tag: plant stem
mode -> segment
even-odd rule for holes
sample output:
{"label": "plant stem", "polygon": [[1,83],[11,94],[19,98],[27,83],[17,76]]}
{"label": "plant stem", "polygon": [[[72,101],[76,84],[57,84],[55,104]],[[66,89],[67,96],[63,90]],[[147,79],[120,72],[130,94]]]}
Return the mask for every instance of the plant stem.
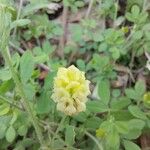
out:
{"label": "plant stem", "polygon": [[86,20],[89,16],[94,2],[94,0],[90,0],[89,5],[85,16]]}
{"label": "plant stem", "polygon": [[56,130],[56,131],[52,139],[52,143],[53,145],[54,141],[58,134],[66,118],[66,116],[63,116],[57,129]]}
{"label": "plant stem", "polygon": [[99,142],[93,135],[86,131],[85,134],[89,137],[95,142],[98,147],[99,150],[103,150],[103,148],[101,144]]}
{"label": "plant stem", "polygon": [[[23,5],[23,0],[20,0],[18,12],[16,20],[19,20],[21,14],[21,10]],[[14,39],[17,29],[17,27],[15,27],[13,33],[13,37]]]}
{"label": "plant stem", "polygon": [[60,39],[59,44],[59,48],[58,51],[59,49],[58,53],[59,55],[63,60],[64,56],[64,49],[67,38],[67,32],[68,28],[67,30],[68,26],[68,19],[69,9],[66,5],[66,7],[64,7],[62,18],[62,24],[63,30],[63,34]]}
{"label": "plant stem", "polygon": [[38,125],[38,123],[36,119],[36,117],[33,112],[28,99],[27,99],[23,89],[23,86],[21,82],[20,81],[19,76],[18,78],[18,73],[14,68],[12,64],[13,64],[12,62],[8,48],[6,48],[6,49],[2,51],[3,56],[5,60],[8,64],[9,67],[12,74],[12,77],[15,83],[17,88],[18,88],[19,93],[23,100],[24,106],[29,115],[31,120],[36,132],[38,140],[39,140],[41,147],[44,147],[45,146],[41,130]]}
{"label": "plant stem", "polygon": [[9,104],[14,107],[22,111],[24,111],[23,108],[22,108],[19,106],[11,102],[11,101],[4,97],[0,95],[0,100],[4,101],[4,102]]}
{"label": "plant stem", "polygon": [[117,17],[118,7],[118,0],[117,0],[115,4],[114,3],[115,7],[115,11],[113,21],[113,26],[115,29],[116,26],[115,25]]}

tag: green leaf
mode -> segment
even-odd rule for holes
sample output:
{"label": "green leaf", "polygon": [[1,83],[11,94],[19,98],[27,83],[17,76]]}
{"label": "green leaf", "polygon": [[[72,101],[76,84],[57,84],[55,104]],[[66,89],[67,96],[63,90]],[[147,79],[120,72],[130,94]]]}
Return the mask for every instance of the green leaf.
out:
{"label": "green leaf", "polygon": [[46,92],[41,93],[40,97],[38,98],[36,110],[38,114],[42,114],[47,113],[49,112],[51,107],[50,98],[50,93],[45,91]]}
{"label": "green leaf", "polygon": [[123,121],[116,121],[115,124],[117,131],[122,134],[125,134],[129,132],[129,128],[127,122]]}
{"label": "green leaf", "polygon": [[80,59],[78,59],[77,62],[78,67],[82,70],[84,71],[86,66],[84,60]]}
{"label": "green leaf", "polygon": [[143,34],[143,31],[136,31],[132,36],[132,37],[134,40],[138,40],[142,38]]}
{"label": "green leaf", "polygon": [[129,106],[128,108],[131,114],[136,117],[142,119],[147,119],[146,114],[145,116],[144,112],[142,112],[138,106]]}
{"label": "green leaf", "polygon": [[126,13],[126,18],[130,21],[136,23],[140,23],[145,21],[147,17],[146,13],[140,13],[140,9],[139,6],[135,5],[134,5],[131,10],[131,13],[126,12],[128,13]]}
{"label": "green leaf", "polygon": [[5,135],[7,127],[5,124],[0,124],[0,139],[3,139]]}
{"label": "green leaf", "polygon": [[93,32],[93,40],[96,42],[100,42],[104,40],[104,39],[103,35],[99,32],[95,32],[94,34]]}
{"label": "green leaf", "polygon": [[10,126],[7,130],[6,133],[5,137],[6,135],[6,140],[11,143],[12,141],[13,143],[13,139],[14,140],[16,136],[16,132],[14,128],[12,127],[14,126]]}
{"label": "green leaf", "polygon": [[123,137],[130,140],[137,139],[142,133],[142,131],[138,129],[130,129],[128,133],[123,135]]}
{"label": "green leaf", "polygon": [[75,135],[74,126],[68,125],[66,126],[65,139],[66,143],[70,146],[72,146],[73,145],[75,141],[74,142],[75,138]]}
{"label": "green leaf", "polygon": [[129,132],[128,133],[124,135],[124,138],[131,140],[133,139],[137,139],[142,133],[142,129],[144,128],[145,124],[146,123],[142,120],[138,119],[132,119],[128,122]]}
{"label": "green leaf", "polygon": [[131,12],[134,17],[137,18],[140,13],[140,9],[139,6],[135,5],[133,6],[132,7]]}
{"label": "green leaf", "polygon": [[39,55],[34,57],[34,62],[37,63],[43,63],[47,61],[49,60],[47,59],[49,59],[47,54],[43,53],[42,53]]}
{"label": "green leaf", "polygon": [[145,122],[143,120],[137,119],[131,119],[128,124],[129,125],[131,129],[137,129],[142,130],[144,127],[145,126]]}
{"label": "green leaf", "polygon": [[112,91],[112,95],[114,98],[118,98],[121,94],[121,91],[118,89],[113,89]]}
{"label": "green leaf", "polygon": [[102,112],[105,112],[109,110],[108,106],[102,102],[100,101],[88,101],[87,104],[87,109],[91,112],[96,113],[100,112],[98,113]]}
{"label": "green leaf", "polygon": [[27,127],[23,125],[19,127],[18,130],[18,134],[21,136],[25,136],[27,132]]}
{"label": "green leaf", "polygon": [[140,147],[131,141],[125,140],[123,140],[123,145],[124,143],[125,150],[141,150]]}
{"label": "green leaf", "polygon": [[75,1],[75,6],[79,7],[83,7],[84,5],[84,1]]}
{"label": "green leaf", "polygon": [[13,125],[17,119],[18,115],[19,114],[15,111],[13,111],[13,115],[9,123],[11,125]]}
{"label": "green leaf", "polygon": [[77,115],[73,116],[74,119],[79,122],[83,122],[82,123],[86,121],[88,117],[88,114],[86,113],[87,111],[86,112],[82,112]]}
{"label": "green leaf", "polygon": [[144,81],[140,80],[138,81],[137,81],[135,85],[135,90],[137,94],[138,92],[139,97],[143,95],[145,93],[146,89],[146,87]]}
{"label": "green leaf", "polygon": [[112,131],[110,131],[106,138],[106,150],[119,150],[120,144],[120,138],[118,132],[116,130],[112,129]]}
{"label": "green leaf", "polygon": [[101,100],[104,104],[108,104],[110,99],[110,82],[107,80],[101,80],[99,83],[98,88],[98,92]]}
{"label": "green leaf", "polygon": [[[56,76],[56,72],[51,71],[50,74],[49,72],[47,76],[46,76],[43,89],[45,90],[49,90],[53,88],[54,77]],[[49,84],[50,83],[52,84]]]}
{"label": "green leaf", "polygon": [[1,7],[0,5],[0,51],[4,51],[8,45],[10,33],[11,16],[11,15],[7,10],[5,6]]}
{"label": "green leaf", "polygon": [[137,129],[142,130],[144,128],[145,124],[146,123],[142,120],[138,119],[132,119],[128,122],[128,127],[129,125],[130,129]]}
{"label": "green leaf", "polygon": [[8,126],[11,119],[11,116],[9,115],[5,116],[7,115],[3,116],[0,116],[0,139],[4,138],[5,134],[6,134],[6,130]]}
{"label": "green leaf", "polygon": [[32,3],[28,5],[25,7],[24,8],[21,14],[22,15],[21,18],[22,18],[29,15],[29,14],[33,14],[31,13],[38,11],[40,9],[44,8],[48,8],[49,2],[44,2],[46,1],[41,2],[41,1],[37,3]]}
{"label": "green leaf", "polygon": [[78,42],[82,40],[83,32],[83,30],[81,26],[76,24],[76,25],[71,26],[72,37],[74,41]]}
{"label": "green leaf", "polygon": [[102,123],[102,119],[101,119],[98,117],[91,117],[93,118],[88,118],[85,123],[84,123],[86,128],[97,129],[100,125]]}
{"label": "green leaf", "polygon": [[128,133],[124,135],[124,138],[131,140],[133,139],[137,139],[142,133],[142,129],[144,128],[145,124],[146,123],[142,120],[138,119],[132,119],[128,122],[129,132]]}
{"label": "green leaf", "polygon": [[8,104],[4,103],[5,104],[1,104],[0,107],[0,116],[2,116],[8,113],[10,109],[10,106]]}
{"label": "green leaf", "polygon": [[[54,144],[53,148],[54,146],[54,149],[63,149],[61,148],[66,146],[66,142],[65,144],[61,139],[57,139],[55,140],[53,146]],[[37,148],[36,147],[36,149],[37,149]]]}
{"label": "green leaf", "polygon": [[112,54],[113,59],[116,60],[120,57],[120,52],[118,48],[116,47],[114,47],[110,49],[110,51]]}
{"label": "green leaf", "polygon": [[23,138],[21,142],[21,146],[23,146],[23,148],[29,147],[35,143],[34,139],[28,138]]}
{"label": "green leaf", "polygon": [[0,88],[0,94],[3,94],[12,89],[13,89],[14,85],[14,83],[12,79],[11,80],[3,81],[5,82],[1,83]]}
{"label": "green leaf", "polygon": [[70,4],[68,0],[63,0],[63,5],[66,7],[70,6]]}
{"label": "green leaf", "polygon": [[0,69],[0,80],[5,81],[11,79],[12,77],[10,70],[7,68],[3,68],[5,69]]}
{"label": "green leaf", "polygon": [[107,43],[103,42],[99,45],[98,50],[99,52],[103,52],[107,50],[108,46]]}
{"label": "green leaf", "polygon": [[18,19],[20,20],[15,20],[13,23],[12,21],[11,28],[12,29],[18,26],[21,27],[29,24],[30,23],[32,22],[28,19]]}
{"label": "green leaf", "polygon": [[34,69],[34,63],[32,53],[30,51],[26,51],[21,58],[20,63],[20,72],[21,80],[24,82],[22,83],[26,83],[30,78]]}
{"label": "green leaf", "polygon": [[126,89],[125,92],[126,96],[129,98],[137,101],[139,98],[138,93],[135,93],[137,92],[133,89]]}
{"label": "green leaf", "polygon": [[119,99],[111,101],[111,109],[115,109],[120,110],[128,106],[131,102],[129,98],[125,97],[120,97]]}
{"label": "green leaf", "polygon": [[126,121],[127,121],[134,118],[132,114],[128,111],[124,110],[120,109],[122,110],[115,111],[113,112],[112,110],[112,114],[115,118],[115,120]]}
{"label": "green leaf", "polygon": [[105,56],[101,56],[98,54],[93,54],[93,59],[91,61],[91,67],[96,69],[97,70],[102,72],[105,68],[106,70],[106,66],[107,68],[110,64],[110,62],[109,57]]}
{"label": "green leaf", "polygon": [[135,21],[131,13],[127,12],[125,16],[126,16],[127,20],[132,21],[130,22],[134,22]]}
{"label": "green leaf", "polygon": [[48,40],[46,40],[42,45],[43,51],[48,55],[54,51],[54,47],[52,47],[52,46]]}
{"label": "green leaf", "polygon": [[35,86],[29,83],[28,83],[24,85],[23,84],[24,91],[26,95],[26,97],[29,98],[27,99],[32,101],[34,96],[35,96],[36,91],[35,90]]}

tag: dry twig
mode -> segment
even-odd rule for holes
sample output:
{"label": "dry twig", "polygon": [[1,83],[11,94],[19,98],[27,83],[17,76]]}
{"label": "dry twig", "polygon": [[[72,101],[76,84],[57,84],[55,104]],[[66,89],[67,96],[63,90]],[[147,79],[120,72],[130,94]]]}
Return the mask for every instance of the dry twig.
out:
{"label": "dry twig", "polygon": [[62,22],[63,30],[63,34],[60,39],[59,44],[58,55],[62,58],[64,58],[64,47],[66,42],[67,36],[67,31],[68,17],[69,8],[68,7],[64,7],[62,19],[63,23]]}

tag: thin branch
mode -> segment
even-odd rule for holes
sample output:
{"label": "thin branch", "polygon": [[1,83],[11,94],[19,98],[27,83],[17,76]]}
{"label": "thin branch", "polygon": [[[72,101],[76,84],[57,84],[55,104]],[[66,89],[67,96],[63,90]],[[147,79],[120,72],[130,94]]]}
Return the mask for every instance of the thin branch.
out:
{"label": "thin branch", "polygon": [[86,131],[85,134],[89,137],[95,142],[98,147],[99,150],[103,150],[103,148],[101,144],[99,142],[93,135]]}
{"label": "thin branch", "polygon": [[145,51],[145,55],[147,58],[149,62],[150,60],[150,54],[149,53]]}
{"label": "thin branch", "polygon": [[130,69],[127,67],[120,65],[115,64],[114,66],[114,70],[121,72],[123,72],[129,74],[131,79],[132,79],[133,82],[135,82],[134,76],[133,75]]}
{"label": "thin branch", "polygon": [[147,9],[147,0],[143,0],[143,10],[142,10],[144,13]]}
{"label": "thin branch", "polygon": [[16,49],[20,54],[23,54],[25,51],[16,45],[11,42],[9,42],[9,45]]}
{"label": "thin branch", "polygon": [[11,102],[11,101],[4,97],[0,95],[0,100],[1,100],[6,103],[7,103],[16,108],[22,111],[26,111],[24,109],[17,105]]}
{"label": "thin branch", "polygon": [[[20,17],[23,4],[23,0],[20,0],[18,11],[16,20],[19,20]],[[17,29],[17,25],[14,29],[13,33],[13,37],[14,39]]]}
{"label": "thin branch", "polygon": [[63,124],[66,118],[66,116],[63,116],[59,124],[59,126],[58,126],[52,139],[52,144],[54,144],[54,141],[62,127]]}
{"label": "thin branch", "polygon": [[43,64],[38,64],[38,66],[44,70],[49,71],[50,71],[50,69],[47,65]]}
{"label": "thin branch", "polygon": [[88,8],[86,14],[85,13],[85,18],[88,18],[92,8],[94,1],[95,0],[90,0]]}
{"label": "thin branch", "polygon": [[59,44],[59,49],[58,50],[60,51],[58,51],[61,58],[65,57],[64,56],[64,50],[65,44],[67,37],[67,29],[68,25],[67,27],[68,23],[68,16],[69,8],[68,7],[64,7],[62,19],[63,25],[62,23],[63,29],[63,34],[60,39]]}

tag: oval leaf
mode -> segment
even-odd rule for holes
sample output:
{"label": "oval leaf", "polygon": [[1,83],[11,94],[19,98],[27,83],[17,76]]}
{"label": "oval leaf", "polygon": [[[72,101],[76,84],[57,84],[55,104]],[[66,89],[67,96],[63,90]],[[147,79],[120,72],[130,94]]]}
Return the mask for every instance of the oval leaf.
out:
{"label": "oval leaf", "polygon": [[15,138],[16,136],[15,128],[14,130],[13,126],[10,126],[7,131],[6,134],[6,140],[11,143],[11,141],[12,143]]}
{"label": "oval leaf", "polygon": [[34,63],[32,53],[30,51],[26,51],[21,58],[20,63],[20,75],[23,82],[23,83],[27,82],[30,78],[32,74],[32,72],[34,69]]}
{"label": "oval leaf", "polygon": [[132,142],[127,140],[125,140],[123,141],[125,149],[126,150],[141,150],[139,146]]}
{"label": "oval leaf", "polygon": [[72,146],[73,145],[75,141],[74,142],[75,136],[74,126],[68,125],[66,127],[65,140],[68,145]]}

